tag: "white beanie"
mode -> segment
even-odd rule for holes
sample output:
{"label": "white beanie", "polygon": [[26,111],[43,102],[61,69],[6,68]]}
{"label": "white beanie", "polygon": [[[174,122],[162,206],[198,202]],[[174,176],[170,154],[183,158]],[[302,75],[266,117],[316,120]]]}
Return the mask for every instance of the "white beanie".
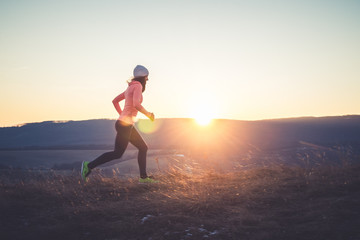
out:
{"label": "white beanie", "polygon": [[133,73],[133,74],[135,78],[138,77],[144,77],[149,75],[149,71],[143,66],[142,65],[138,65],[134,68]]}

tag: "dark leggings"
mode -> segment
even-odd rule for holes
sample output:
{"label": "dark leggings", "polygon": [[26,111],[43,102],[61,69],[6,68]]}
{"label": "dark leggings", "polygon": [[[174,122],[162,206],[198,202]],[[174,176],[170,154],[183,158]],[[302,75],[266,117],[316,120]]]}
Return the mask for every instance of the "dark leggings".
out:
{"label": "dark leggings", "polygon": [[138,132],[133,125],[127,125],[122,122],[118,120],[115,125],[115,128],[117,132],[115,143],[114,151],[104,153],[97,158],[93,161],[88,164],[88,168],[92,169],[100,165],[115,159],[121,158],[125,151],[129,142],[133,145],[139,150],[138,155],[138,161],[140,173],[140,177],[147,177],[146,168],[146,156],[148,148],[146,144]]}

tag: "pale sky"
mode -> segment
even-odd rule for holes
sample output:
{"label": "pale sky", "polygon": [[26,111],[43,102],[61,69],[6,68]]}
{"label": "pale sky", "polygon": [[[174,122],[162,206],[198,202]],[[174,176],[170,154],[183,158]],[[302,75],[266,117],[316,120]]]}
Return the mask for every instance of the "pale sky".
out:
{"label": "pale sky", "polygon": [[55,120],[79,120],[118,117],[111,100],[124,90],[135,66],[139,64],[146,66],[150,72],[148,85],[144,97],[143,106],[160,118],[186,118],[204,114],[215,118],[247,120],[308,116],[327,116],[353,114],[360,114],[360,1],[341,0],[258,1],[224,0],[184,1],[114,0],[90,1],[86,0],[38,1],[29,0],[17,1],[0,1],[0,127],[16,125],[22,123]]}

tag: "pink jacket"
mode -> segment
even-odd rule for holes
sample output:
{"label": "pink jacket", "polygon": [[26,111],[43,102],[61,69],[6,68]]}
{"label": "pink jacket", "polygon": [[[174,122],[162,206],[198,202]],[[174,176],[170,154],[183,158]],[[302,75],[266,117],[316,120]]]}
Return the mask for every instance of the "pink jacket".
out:
{"label": "pink jacket", "polygon": [[[113,101],[113,103],[118,113],[120,114],[119,119],[120,120],[124,122],[130,124],[134,124],[136,121],[136,117],[139,110],[142,114],[148,115],[149,113],[141,104],[143,100],[142,91],[142,86],[140,82],[136,81],[132,81],[131,83],[130,81],[128,88],[122,93],[116,97]],[[119,102],[125,99],[125,105],[123,111],[121,108]]]}

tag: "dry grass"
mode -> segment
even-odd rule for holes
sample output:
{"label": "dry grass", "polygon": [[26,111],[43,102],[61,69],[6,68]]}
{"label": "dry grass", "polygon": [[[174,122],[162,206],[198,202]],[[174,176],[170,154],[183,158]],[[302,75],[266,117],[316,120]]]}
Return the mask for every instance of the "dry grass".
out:
{"label": "dry grass", "polygon": [[37,172],[14,170],[8,170],[0,172],[0,229],[1,239],[350,239],[360,239],[360,187],[359,167],[349,166],[342,168],[319,167],[310,171],[304,169],[279,167],[244,170],[228,173],[219,173],[212,171],[197,169],[191,165],[191,173],[185,170],[190,167],[177,167],[156,176],[161,182],[157,184],[139,184],[135,178],[124,179],[119,176],[107,178],[97,174],[92,175],[90,181],[86,183],[81,182],[78,173],[46,172]]}

